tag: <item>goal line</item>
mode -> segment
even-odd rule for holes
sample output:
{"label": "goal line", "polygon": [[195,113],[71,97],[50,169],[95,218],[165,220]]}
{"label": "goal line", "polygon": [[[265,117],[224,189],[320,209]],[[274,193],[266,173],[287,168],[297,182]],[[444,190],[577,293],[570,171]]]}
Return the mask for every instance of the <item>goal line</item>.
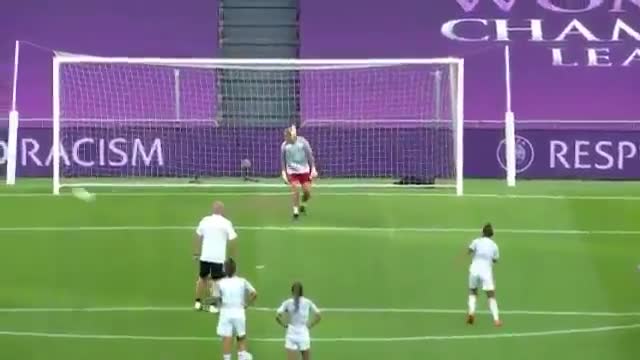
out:
{"label": "goal line", "polygon": [[[125,188],[180,188],[184,187],[203,188],[287,188],[280,178],[266,177],[244,179],[240,178],[210,177],[196,179],[182,178],[146,178],[124,179],[112,179],[108,182],[102,182],[98,179],[92,178],[80,178],[66,179],[64,183],[60,183],[60,188]],[[398,179],[389,178],[367,179],[366,183],[359,179],[348,179],[324,178],[320,177],[314,180],[314,187],[321,188],[354,189],[374,189],[378,188],[399,189],[406,188],[444,190],[455,187],[455,183],[448,182],[444,180],[436,184],[400,184]]]}

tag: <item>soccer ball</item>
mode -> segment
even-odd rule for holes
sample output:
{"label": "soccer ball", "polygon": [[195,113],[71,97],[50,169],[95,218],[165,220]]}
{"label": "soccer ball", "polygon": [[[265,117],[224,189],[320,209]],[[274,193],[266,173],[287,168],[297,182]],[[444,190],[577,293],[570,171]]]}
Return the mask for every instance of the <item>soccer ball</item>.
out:
{"label": "soccer ball", "polygon": [[95,199],[95,194],[88,192],[86,189],[82,188],[72,188],[72,195],[78,199],[87,202],[93,202]]}
{"label": "soccer ball", "polygon": [[248,159],[243,159],[241,162],[241,167],[242,169],[246,169],[251,168],[251,161]]}

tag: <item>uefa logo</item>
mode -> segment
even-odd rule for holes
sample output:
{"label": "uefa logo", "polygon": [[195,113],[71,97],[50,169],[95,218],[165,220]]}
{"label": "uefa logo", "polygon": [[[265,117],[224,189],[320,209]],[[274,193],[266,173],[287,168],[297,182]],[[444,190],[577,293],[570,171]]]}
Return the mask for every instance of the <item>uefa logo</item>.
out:
{"label": "uefa logo", "polygon": [[[520,173],[527,170],[533,163],[535,156],[533,145],[529,140],[521,136],[515,136],[516,165],[516,172]],[[498,145],[496,153],[496,157],[501,167],[506,170],[505,143],[504,138]]]}

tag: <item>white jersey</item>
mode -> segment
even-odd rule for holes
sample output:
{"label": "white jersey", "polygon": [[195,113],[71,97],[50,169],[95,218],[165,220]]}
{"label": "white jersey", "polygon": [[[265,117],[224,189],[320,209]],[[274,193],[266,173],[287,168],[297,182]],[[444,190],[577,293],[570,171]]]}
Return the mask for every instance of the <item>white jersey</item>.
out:
{"label": "white jersey", "polygon": [[285,348],[294,351],[308,351],[311,345],[310,332],[309,333],[308,323],[311,313],[319,314],[320,312],[316,305],[310,300],[304,297],[299,298],[298,308],[296,310],[295,300],[292,298],[285,300],[277,310],[277,314],[288,314],[288,324],[285,339]]}
{"label": "white jersey", "polygon": [[289,318],[289,328],[300,329],[307,329],[307,326],[311,313],[318,314],[320,312],[316,305],[309,299],[304,297],[300,297],[297,311],[296,309],[295,300],[292,298],[285,300],[277,310],[277,314],[288,314]]}
{"label": "white jersey", "polygon": [[202,247],[200,259],[201,261],[213,263],[224,263],[226,259],[227,242],[237,239],[237,234],[231,222],[223,216],[214,214],[204,217],[199,224],[196,231],[197,235],[202,236]]}
{"label": "white jersey", "polygon": [[256,291],[249,281],[241,277],[235,276],[219,280],[216,285],[218,288],[221,299],[220,310],[220,317],[237,318],[245,318],[245,311],[247,295],[251,293],[256,293]]}
{"label": "white jersey", "polygon": [[468,248],[473,252],[473,259],[469,269],[471,274],[492,274],[493,265],[499,258],[499,250],[498,246],[491,238],[485,237],[474,239]]}

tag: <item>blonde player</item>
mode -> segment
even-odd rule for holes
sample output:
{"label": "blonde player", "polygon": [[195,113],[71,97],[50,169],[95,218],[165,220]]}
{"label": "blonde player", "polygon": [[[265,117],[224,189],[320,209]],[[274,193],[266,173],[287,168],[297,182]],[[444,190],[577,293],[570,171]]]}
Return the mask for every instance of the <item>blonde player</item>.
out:
{"label": "blonde player", "polygon": [[487,294],[489,306],[495,325],[499,327],[502,323],[499,317],[499,313],[497,301],[495,295],[495,284],[493,274],[493,265],[499,260],[499,250],[498,246],[492,239],[494,232],[491,224],[486,224],[482,230],[482,237],[473,240],[468,249],[468,253],[472,256],[472,262],[469,271],[469,286],[470,292],[468,302],[468,309],[467,324],[474,324],[478,289],[481,287]]}
{"label": "blonde player", "polygon": [[[286,328],[285,345],[288,360],[295,360],[299,352],[304,360],[309,360],[311,343],[309,330],[315,326],[321,319],[320,312],[314,303],[310,299],[303,297],[303,285],[299,282],[295,282],[291,288],[292,297],[283,302],[277,311],[276,321],[282,326]],[[309,321],[311,313],[313,313],[313,319]]]}
{"label": "blonde player", "polygon": [[252,355],[247,351],[246,336],[246,318],[245,309],[254,302],[257,296],[256,290],[246,279],[236,276],[236,264],[234,260],[230,258],[225,263],[225,267],[226,277],[215,283],[218,290],[219,297],[216,299],[220,308],[220,312],[217,330],[217,334],[222,338],[223,360],[230,360],[231,356],[234,334],[237,340],[238,360],[252,360]]}
{"label": "blonde player", "polygon": [[[285,140],[281,146],[281,159],[282,177],[285,182],[291,186],[293,197],[293,218],[298,219],[300,213],[305,213],[307,203],[311,196],[311,189],[312,179],[318,176],[315,166],[315,161],[312,149],[308,141],[301,136],[297,136],[295,125],[285,130],[284,134]],[[299,189],[302,188],[302,202],[301,204]]]}

